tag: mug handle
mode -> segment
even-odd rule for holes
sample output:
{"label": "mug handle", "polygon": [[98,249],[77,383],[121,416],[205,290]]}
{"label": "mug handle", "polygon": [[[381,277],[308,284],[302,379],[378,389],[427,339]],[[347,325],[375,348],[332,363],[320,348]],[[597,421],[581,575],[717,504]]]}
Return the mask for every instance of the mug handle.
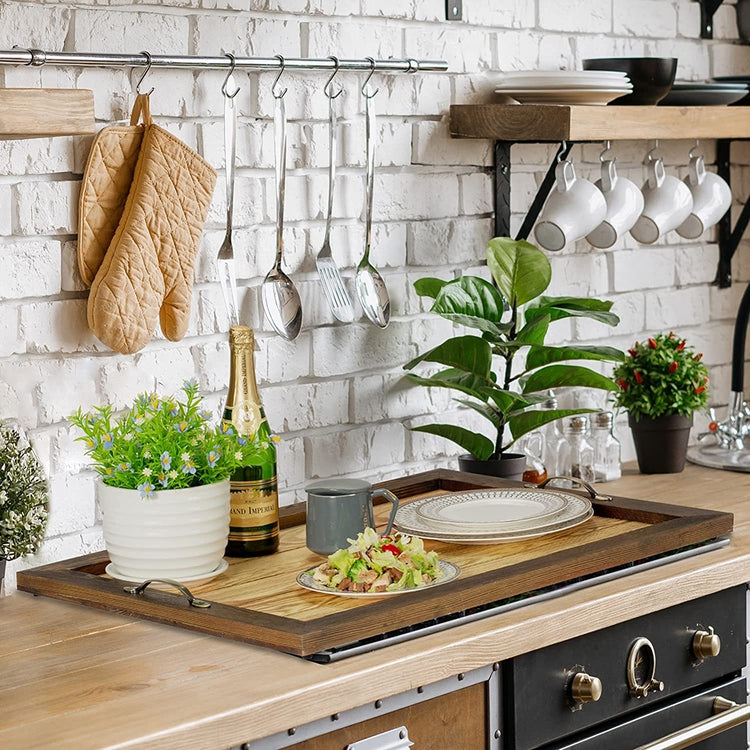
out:
{"label": "mug handle", "polygon": [[566,192],[570,190],[576,178],[574,164],[568,160],[563,160],[557,164],[555,172],[557,190],[560,192]]}
{"label": "mug handle", "polygon": [[689,165],[689,180],[691,185],[696,186],[700,185],[705,178],[706,173],[704,157],[702,154],[692,158]]}
{"label": "mug handle", "polygon": [[388,502],[392,503],[393,507],[391,511],[385,531],[385,535],[390,534],[399,504],[399,500],[397,496],[387,489],[379,489],[373,491],[372,496],[375,497],[384,497]]}
{"label": "mug handle", "polygon": [[610,192],[614,187],[618,178],[614,159],[603,161],[601,167],[601,180],[603,192]]}
{"label": "mug handle", "polygon": [[662,157],[659,157],[649,163],[649,171],[650,173],[648,179],[649,187],[652,189],[660,187],[663,183],[666,175]]}

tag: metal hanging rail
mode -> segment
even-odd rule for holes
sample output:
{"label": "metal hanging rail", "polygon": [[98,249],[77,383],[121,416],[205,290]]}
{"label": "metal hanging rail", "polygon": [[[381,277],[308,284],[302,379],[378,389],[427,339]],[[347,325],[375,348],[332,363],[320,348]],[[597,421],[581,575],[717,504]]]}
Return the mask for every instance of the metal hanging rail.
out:
{"label": "metal hanging rail", "polygon": [[[31,48],[25,49],[18,48],[10,50],[0,50],[0,65],[11,65],[40,66],[45,65],[95,67],[157,67],[191,69],[218,68],[230,68],[234,63],[235,69],[268,70],[334,70],[337,66],[336,58],[287,58],[280,56],[267,58],[255,57],[234,57],[233,61],[230,55],[208,56],[153,55],[147,52],[128,54],[82,52],[52,52]],[[446,61],[406,59],[373,60],[369,58],[338,60],[338,70],[412,73],[428,71],[433,72],[447,71],[448,65]]]}

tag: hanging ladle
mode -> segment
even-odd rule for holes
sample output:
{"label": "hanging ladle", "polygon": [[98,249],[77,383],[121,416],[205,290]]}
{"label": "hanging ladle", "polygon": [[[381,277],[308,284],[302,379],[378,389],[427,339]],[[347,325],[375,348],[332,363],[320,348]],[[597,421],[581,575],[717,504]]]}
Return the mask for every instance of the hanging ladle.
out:
{"label": "hanging ladle", "polygon": [[369,261],[371,237],[375,152],[375,129],[376,121],[374,107],[371,101],[378,91],[370,92],[368,84],[375,68],[375,60],[367,57],[371,64],[371,71],[362,87],[362,93],[365,99],[366,123],[366,148],[367,152],[366,173],[366,222],[365,251],[357,269],[355,284],[358,297],[365,314],[372,323],[384,329],[388,324],[390,319],[390,301],[387,288],[382,277]]}
{"label": "hanging ladle", "polygon": [[287,339],[294,340],[300,332],[302,321],[302,307],[298,292],[292,281],[284,272],[281,267],[283,252],[283,231],[286,163],[286,118],[284,100],[287,89],[277,91],[277,85],[285,67],[284,57],[277,55],[281,65],[281,69],[272,86],[272,92],[275,100],[274,115],[275,150],[275,171],[277,190],[277,235],[275,264],[265,277],[262,287],[262,302],[266,318],[277,333]]}

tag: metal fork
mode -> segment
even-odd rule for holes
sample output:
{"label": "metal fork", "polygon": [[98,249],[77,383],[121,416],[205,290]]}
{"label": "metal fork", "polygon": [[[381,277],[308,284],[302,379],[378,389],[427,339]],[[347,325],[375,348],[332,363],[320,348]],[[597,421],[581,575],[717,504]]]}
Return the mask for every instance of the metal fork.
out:
{"label": "metal fork", "polygon": [[[234,98],[240,90],[235,84],[233,76],[234,64],[234,57],[229,55],[232,59],[232,67],[222,86],[222,93],[224,97],[224,121],[226,180],[227,224],[225,237],[220,247],[217,258],[217,270],[228,315],[232,326],[239,325],[239,307],[232,238],[233,204],[235,173],[236,113]],[[231,85],[233,93],[228,89]]]}
{"label": "metal fork", "polygon": [[[334,316],[342,322],[351,322],[354,318],[353,305],[331,252],[330,239],[331,221],[335,180],[335,169],[337,134],[337,119],[333,100],[342,92],[331,94],[330,86],[332,75],[325,87],[329,102],[329,191],[324,242],[316,258],[316,265],[327,301]],[[334,60],[337,64],[334,76],[338,69],[338,60]]]}

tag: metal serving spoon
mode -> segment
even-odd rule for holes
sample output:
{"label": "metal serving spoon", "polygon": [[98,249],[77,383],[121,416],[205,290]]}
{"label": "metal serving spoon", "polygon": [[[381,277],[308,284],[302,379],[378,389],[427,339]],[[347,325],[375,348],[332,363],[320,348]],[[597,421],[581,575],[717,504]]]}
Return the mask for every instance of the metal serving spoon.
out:
{"label": "metal serving spoon", "polygon": [[274,93],[275,100],[274,117],[276,163],[275,170],[277,189],[277,235],[275,264],[266,276],[262,285],[262,301],[265,314],[269,322],[277,333],[287,339],[294,340],[300,332],[302,321],[302,309],[301,302],[297,289],[291,280],[283,271],[281,267],[283,251],[283,230],[286,162],[286,117],[283,97],[287,90],[280,94]]}
{"label": "metal serving spoon", "polygon": [[366,195],[366,227],[365,250],[357,269],[355,283],[357,294],[364,312],[371,322],[384,329],[388,324],[390,319],[390,301],[388,291],[384,281],[379,273],[371,264],[369,260],[371,241],[372,210],[373,198],[375,149],[375,113],[371,100],[375,94],[368,94],[363,89],[366,105],[366,146],[367,150]]}

